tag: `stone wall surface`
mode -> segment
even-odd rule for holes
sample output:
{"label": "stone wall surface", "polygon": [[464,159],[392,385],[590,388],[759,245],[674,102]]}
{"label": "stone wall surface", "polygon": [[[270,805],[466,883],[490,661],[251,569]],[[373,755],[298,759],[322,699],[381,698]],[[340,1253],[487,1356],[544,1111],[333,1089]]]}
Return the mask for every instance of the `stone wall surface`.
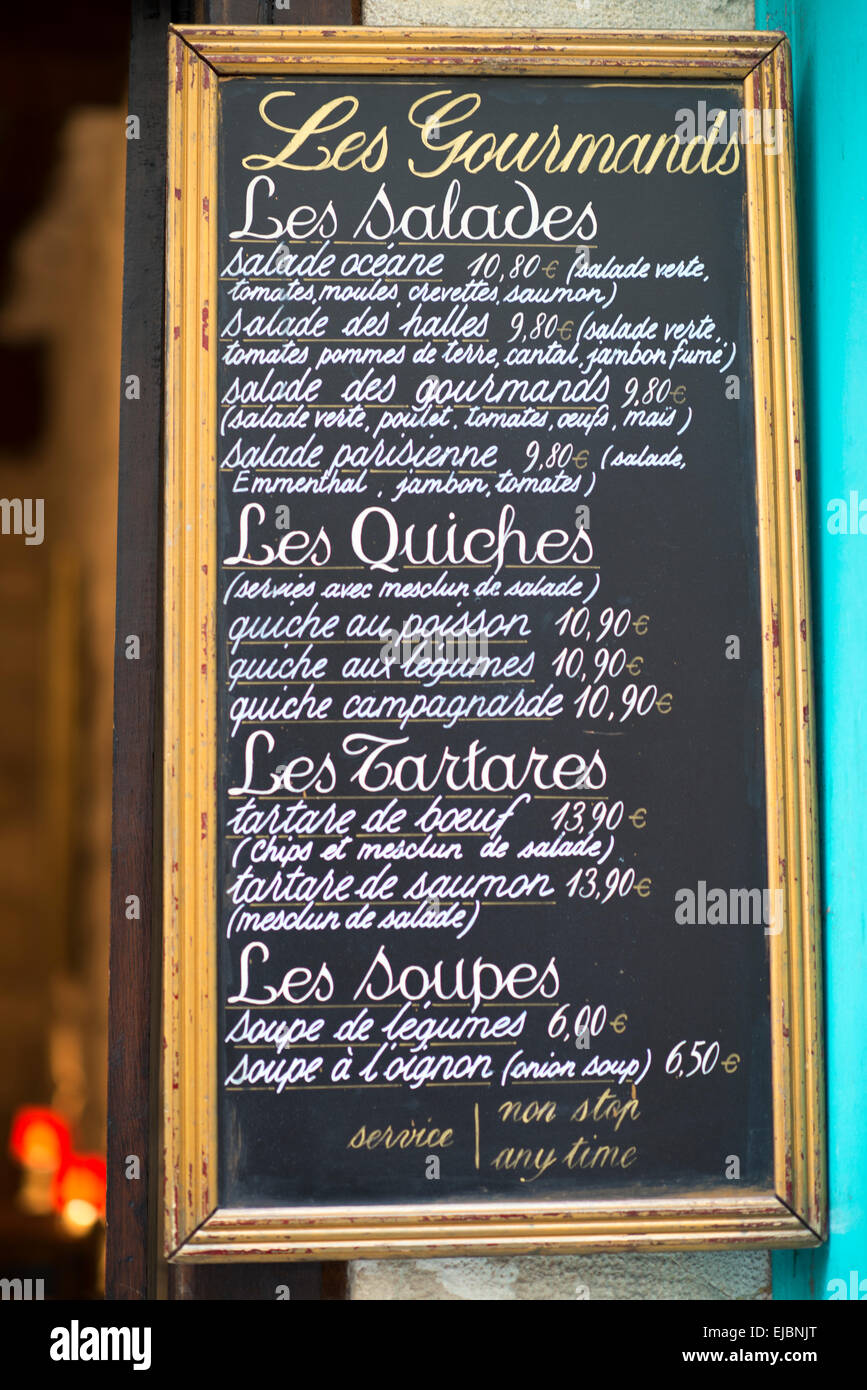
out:
{"label": "stone wall surface", "polygon": [[365,0],[363,12],[365,24],[391,26],[432,25],[455,26],[516,26],[617,29],[749,29],[754,27],[753,0]]}

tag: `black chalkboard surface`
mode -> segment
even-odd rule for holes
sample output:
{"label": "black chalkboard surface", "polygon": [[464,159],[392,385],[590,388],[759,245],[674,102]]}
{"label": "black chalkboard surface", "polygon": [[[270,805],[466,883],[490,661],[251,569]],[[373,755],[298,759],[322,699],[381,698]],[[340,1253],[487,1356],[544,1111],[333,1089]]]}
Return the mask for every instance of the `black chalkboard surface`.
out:
{"label": "black chalkboard surface", "polygon": [[290,73],[222,77],[216,102],[216,297],[202,328],[215,372],[215,856],[217,1209],[224,1212],[353,1209],[412,1212],[526,1210],[547,1202],[573,1218],[589,1203],[763,1202],[775,1186],[774,952],[785,935],[785,885],[770,864],[770,629],[762,584],[766,491],[757,451],[756,285],[750,274],[751,160],[739,81],[599,81],[587,75]]}

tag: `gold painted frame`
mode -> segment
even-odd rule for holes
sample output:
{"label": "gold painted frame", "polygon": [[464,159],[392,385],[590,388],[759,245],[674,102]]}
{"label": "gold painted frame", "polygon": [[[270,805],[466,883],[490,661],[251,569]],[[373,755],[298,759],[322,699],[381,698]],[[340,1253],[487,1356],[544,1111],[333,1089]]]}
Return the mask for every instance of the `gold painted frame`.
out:
{"label": "gold painted frame", "polygon": [[[174,1261],[347,1259],[372,1256],[808,1246],[824,1239],[826,1214],[811,639],[805,531],[789,52],[783,33],[664,33],[363,28],[177,28],[169,30],[169,117],[164,645],[162,1177],[165,1255]],[[728,1187],[699,1195],[614,1203],[603,1201],[222,1209],[216,1203],[217,1136],[215,748],[216,726],[216,355],[217,84],[226,75],[279,75],[292,73],[572,75],[610,80],[692,79],[741,81],[745,109],[782,112],[785,139],[777,156],[760,143],[745,144],[757,469],[770,886],[784,890],[785,929],[770,937],[774,1190],[738,1196]]]}

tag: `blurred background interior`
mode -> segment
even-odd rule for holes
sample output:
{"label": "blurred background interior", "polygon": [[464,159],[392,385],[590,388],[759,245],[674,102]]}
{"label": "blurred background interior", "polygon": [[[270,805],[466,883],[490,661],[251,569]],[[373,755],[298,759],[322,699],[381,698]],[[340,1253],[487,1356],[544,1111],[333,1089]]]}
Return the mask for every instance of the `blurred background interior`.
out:
{"label": "blurred background interior", "polygon": [[14,531],[14,502],[0,538],[0,1095],[0,1277],[43,1278],[45,1298],[99,1296],[104,1192],[115,543],[127,60],[127,6],[119,0],[103,4],[5,7],[0,35],[0,197],[0,498],[44,501],[44,540],[34,545]]}

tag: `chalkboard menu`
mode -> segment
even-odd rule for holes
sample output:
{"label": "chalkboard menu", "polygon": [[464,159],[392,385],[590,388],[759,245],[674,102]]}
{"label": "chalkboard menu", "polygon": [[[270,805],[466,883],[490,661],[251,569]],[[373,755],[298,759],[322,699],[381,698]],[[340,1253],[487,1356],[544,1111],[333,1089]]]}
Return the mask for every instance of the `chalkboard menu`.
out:
{"label": "chalkboard menu", "polygon": [[717,67],[685,37],[660,62],[654,41],[346,31],[181,30],[172,34],[166,656],[166,1068],[169,1255],[179,1260],[711,1243],[806,1244],[822,1236],[809,671],[785,55],[779,35],[750,35],[751,50],[703,35]]}

